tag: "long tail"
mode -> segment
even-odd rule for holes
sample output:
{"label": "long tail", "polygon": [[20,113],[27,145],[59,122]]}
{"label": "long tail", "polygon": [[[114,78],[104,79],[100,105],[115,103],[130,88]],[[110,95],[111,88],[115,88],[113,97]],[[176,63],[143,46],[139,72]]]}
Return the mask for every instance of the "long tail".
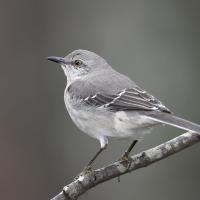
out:
{"label": "long tail", "polygon": [[153,120],[176,127],[184,130],[189,131],[200,133],[200,125],[181,118],[176,116],[175,115],[162,112],[151,112],[147,113],[146,111],[145,115]]}

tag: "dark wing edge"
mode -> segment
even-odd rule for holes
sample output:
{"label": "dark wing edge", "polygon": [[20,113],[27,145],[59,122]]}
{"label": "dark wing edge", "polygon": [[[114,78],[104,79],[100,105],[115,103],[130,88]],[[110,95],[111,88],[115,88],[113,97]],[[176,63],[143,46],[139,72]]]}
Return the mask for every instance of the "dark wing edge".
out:
{"label": "dark wing edge", "polygon": [[126,89],[114,95],[97,93],[93,96],[88,97],[82,100],[86,103],[86,104],[91,106],[102,107],[100,106],[107,108],[112,111],[134,110],[139,111],[160,111],[168,113],[172,112],[160,101],[154,97],[138,87],[135,88],[127,89]]}

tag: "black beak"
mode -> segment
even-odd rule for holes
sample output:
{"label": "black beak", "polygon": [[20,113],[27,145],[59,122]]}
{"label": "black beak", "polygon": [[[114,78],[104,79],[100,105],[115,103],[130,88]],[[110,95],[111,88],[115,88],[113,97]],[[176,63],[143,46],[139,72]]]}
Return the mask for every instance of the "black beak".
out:
{"label": "black beak", "polygon": [[61,57],[51,56],[46,58],[49,60],[60,64],[62,63],[65,63],[65,60]]}

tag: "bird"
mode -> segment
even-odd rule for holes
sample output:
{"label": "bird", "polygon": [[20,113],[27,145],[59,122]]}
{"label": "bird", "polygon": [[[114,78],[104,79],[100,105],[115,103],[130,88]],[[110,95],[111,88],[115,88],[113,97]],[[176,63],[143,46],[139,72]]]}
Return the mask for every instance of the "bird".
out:
{"label": "bird", "polygon": [[72,120],[81,131],[94,138],[100,142],[100,148],[83,170],[90,170],[93,163],[103,150],[108,146],[108,142],[110,138],[130,138],[132,142],[128,149],[124,153],[121,158],[127,160],[131,151],[137,142],[141,140],[146,134],[150,133],[155,126],[165,124],[184,130],[192,132],[200,133],[200,125],[176,116],[158,99],[146,91],[140,88],[135,82],[125,75],[118,72],[109,65],[107,61],[96,53],[86,50],[79,49],[72,52],[64,57],[50,56],[47,59],[60,65],[67,79],[66,87],[64,93],[64,101],[68,112]]}

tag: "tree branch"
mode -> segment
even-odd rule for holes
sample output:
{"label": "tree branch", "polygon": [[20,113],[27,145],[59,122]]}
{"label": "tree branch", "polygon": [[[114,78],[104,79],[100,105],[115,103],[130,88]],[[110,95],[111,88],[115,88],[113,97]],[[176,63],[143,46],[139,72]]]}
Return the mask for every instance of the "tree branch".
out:
{"label": "tree branch", "polygon": [[124,174],[135,170],[139,168],[145,167],[180,151],[200,141],[200,134],[197,133],[187,132],[173,139],[151,149],[142,152],[136,155],[132,156],[130,160],[124,161],[119,161],[111,164],[103,168],[95,170],[90,173],[79,176],[78,178],[63,188],[63,191],[53,198],[52,200],[69,200],[76,199],[88,190],[103,182],[107,181],[113,178],[118,177]]}

